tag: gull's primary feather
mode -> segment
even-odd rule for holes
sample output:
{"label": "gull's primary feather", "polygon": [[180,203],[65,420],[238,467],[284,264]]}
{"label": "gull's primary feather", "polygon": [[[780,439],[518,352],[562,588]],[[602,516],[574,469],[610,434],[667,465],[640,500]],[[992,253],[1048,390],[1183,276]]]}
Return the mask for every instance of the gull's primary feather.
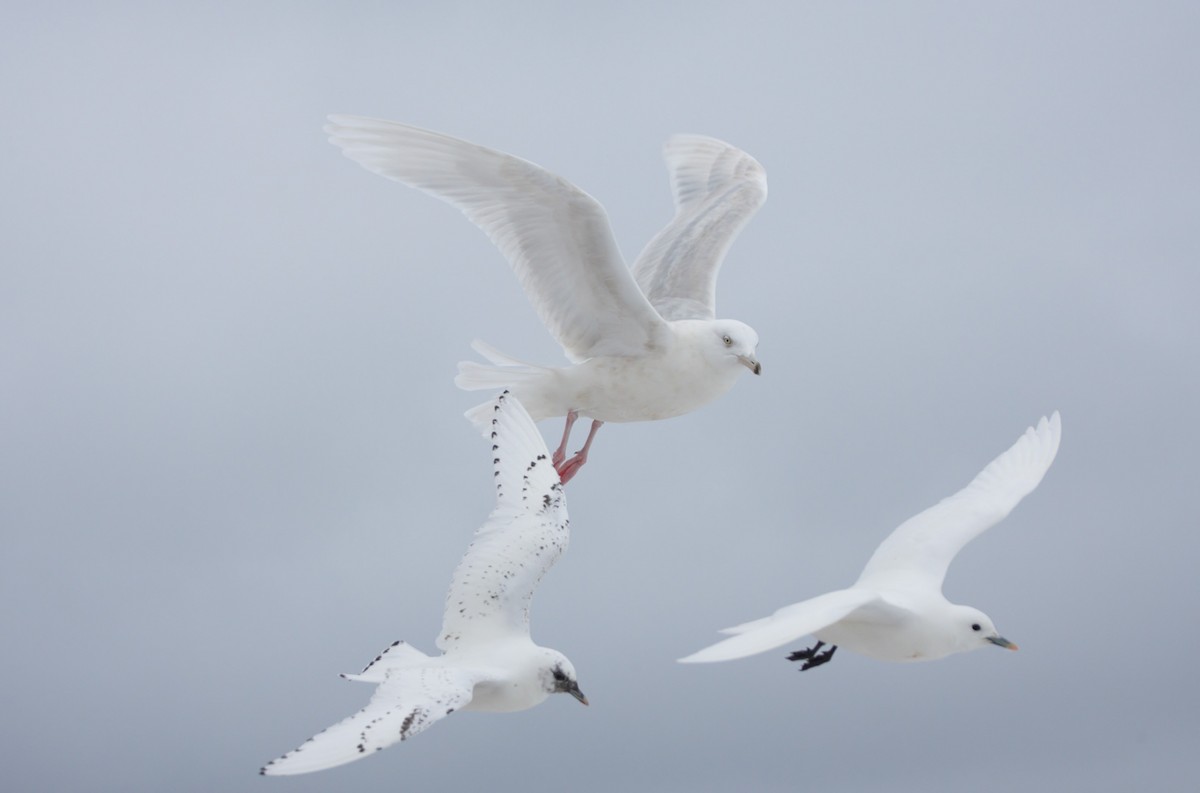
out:
{"label": "gull's primary feather", "polygon": [[879,587],[915,580],[921,585],[940,588],[951,561],[968,542],[1006,517],[1019,502],[1037,487],[1056,456],[1061,437],[1061,421],[1057,410],[1048,419],[1043,417],[1035,427],[1028,428],[1012,447],[1000,455],[981,471],[966,487],[901,524],[876,550],[861,573],[857,585]]}
{"label": "gull's primary feather", "polygon": [[326,129],[332,142],[343,149],[346,156],[374,172],[423,191],[457,207],[492,240],[510,262],[535,310],[573,362],[604,355],[636,355],[659,343],[666,325],[638,288],[618,250],[605,211],[597,201],[576,186],[528,161],[450,136],[396,122],[346,115],[332,115]]}
{"label": "gull's primary feather", "polygon": [[538,430],[526,412],[502,410],[506,397],[502,395],[495,404],[491,436],[497,505],[472,542],[453,575],[447,598],[439,649],[446,651],[512,634],[529,635],[529,606],[537,583],[568,547],[569,525],[562,486]]}
{"label": "gull's primary feather", "polygon": [[635,262],[633,272],[638,285],[660,315],[669,320],[715,318],[715,295],[718,272],[728,249],[740,231],[765,201],[767,194],[766,172],[753,157],[721,140],[698,135],[674,135],[668,141],[664,150],[676,204],[676,216],[649,243]]}
{"label": "gull's primary feather", "polygon": [[374,692],[367,706],[355,714],[317,734],[296,749],[265,765],[261,773],[265,775],[293,775],[331,768],[348,763],[414,736],[470,701],[474,686],[481,675],[462,669],[428,667],[416,669],[391,671]]}

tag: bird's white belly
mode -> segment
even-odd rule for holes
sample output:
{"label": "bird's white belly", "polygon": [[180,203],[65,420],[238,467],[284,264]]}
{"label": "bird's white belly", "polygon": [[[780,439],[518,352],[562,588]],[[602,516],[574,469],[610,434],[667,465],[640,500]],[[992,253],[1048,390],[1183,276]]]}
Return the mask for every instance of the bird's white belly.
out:
{"label": "bird's white belly", "polygon": [[573,409],[586,416],[606,422],[627,422],[665,419],[690,412],[716,399],[732,387],[739,373],[736,368],[724,371],[713,368],[697,356],[657,356],[632,358],[596,358],[572,368],[561,370],[564,410]]}
{"label": "bird's white belly", "polygon": [[511,712],[529,709],[543,702],[549,695],[534,678],[523,680],[488,681],[476,685],[471,702],[463,710],[486,712]]}
{"label": "bird's white belly", "polygon": [[842,620],[819,631],[816,635],[819,640],[877,660],[900,662],[940,659],[952,652],[937,635],[924,629],[922,621],[914,619],[882,624],[877,622]]}

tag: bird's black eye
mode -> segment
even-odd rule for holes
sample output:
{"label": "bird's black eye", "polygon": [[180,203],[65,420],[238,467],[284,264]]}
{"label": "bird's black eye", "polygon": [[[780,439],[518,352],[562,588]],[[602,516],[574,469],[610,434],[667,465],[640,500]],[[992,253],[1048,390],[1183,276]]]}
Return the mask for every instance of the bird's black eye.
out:
{"label": "bird's black eye", "polygon": [[977,632],[981,630],[981,625],[978,623],[974,623],[971,627],[973,631]]}
{"label": "bird's black eye", "polygon": [[567,676],[563,670],[559,667],[555,667],[552,671],[552,673],[556,681],[562,682],[567,680]]}
{"label": "bird's black eye", "polygon": [[724,335],[723,338],[724,345],[728,347],[732,345],[732,338],[728,335]]}

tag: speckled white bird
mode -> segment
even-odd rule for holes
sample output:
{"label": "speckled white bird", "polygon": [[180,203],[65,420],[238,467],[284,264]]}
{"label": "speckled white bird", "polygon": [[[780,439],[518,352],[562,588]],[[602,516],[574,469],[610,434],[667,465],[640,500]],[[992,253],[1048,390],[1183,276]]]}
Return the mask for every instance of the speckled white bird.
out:
{"label": "speckled white bird", "polygon": [[1015,650],[1017,646],[1000,635],[989,617],[978,609],[949,602],[942,593],[942,584],[950,562],[969,541],[1003,519],[1027,495],[1036,488],[1056,456],[1062,431],[1058,412],[1028,429],[1009,450],[995,459],[963,489],[900,525],[876,550],[854,586],[828,593],[777,610],[773,615],[723,630],[736,635],[679,660],[686,663],[724,661],[764,652],[812,634],[819,640],[813,647],[791,653],[788,660],[803,661],[802,671],[828,662],[839,645],[872,658],[889,661],[933,660],[990,645]]}
{"label": "speckled white bird", "polygon": [[[715,318],[716,276],[729,245],[767,197],[765,171],[751,156],[719,140],[695,135],[673,135],[664,148],[677,208],[673,220],[647,245],[630,271],[620,255],[603,206],[575,185],[525,160],[435,132],[395,122],[334,114],[325,130],[346,155],[373,172],[421,190],[455,206],[486,233],[511,264],[533,306],[574,365],[559,367],[526,364],[477,341],[473,346],[491,365],[463,361],[456,383],[465,390],[510,388],[536,419],[567,416],[562,441],[551,458],[565,483],[584,463],[601,423],[657,420],[689,413],[726,393],[744,370],[760,373],[757,332],[742,322]],[[573,423],[580,414],[594,419],[586,443],[569,461],[565,453]],[[486,431],[486,404],[472,409],[467,415]]]}
{"label": "speckled white bird", "polygon": [[529,609],[535,586],[568,547],[569,523],[562,486],[540,434],[520,402],[503,394],[492,403],[491,438],[497,504],[454,572],[446,603],[442,631],[436,644],[444,653],[434,658],[403,642],[395,641],[358,674],[342,674],[344,679],[379,684],[366,708],[320,733],[261,769],[263,775],[294,775],[325,769],[354,761],[416,735],[456,710],[508,712],[533,708],[555,693],[567,693],[586,706],[572,663],[560,652],[534,644],[529,633]]}

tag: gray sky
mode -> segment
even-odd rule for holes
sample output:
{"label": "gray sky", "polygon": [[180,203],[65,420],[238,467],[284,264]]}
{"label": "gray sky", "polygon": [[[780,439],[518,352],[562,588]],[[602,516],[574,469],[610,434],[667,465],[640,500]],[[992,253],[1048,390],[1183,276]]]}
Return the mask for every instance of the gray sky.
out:
{"label": "gray sky", "polygon": [[[477,790],[511,791],[949,791],[1182,789],[1200,741],[1197,450],[1200,132],[1198,12],[1192,3],[592,3],[215,3],[182,11],[176,3],[33,4],[7,9],[0,36],[3,262],[0,266],[0,633],[0,781],[6,790],[175,791]],[[632,258],[673,211],[659,146],[674,131],[717,135],[751,152],[767,169],[772,195],[726,257],[717,310],[757,329],[764,370],[703,411],[666,422],[606,427],[569,496],[573,546],[537,592],[533,638],[570,655],[592,707],[561,697],[518,715],[463,714],[378,757],[303,779],[259,779],[258,766],[362,705],[370,689],[339,681],[399,637],[431,652],[451,571],[491,506],[487,452],[460,413],[481,399],[451,383],[475,336],[528,360],[563,361],[498,252],[456,211],[347,162],[319,131],[329,111],[401,119],[512,152],[562,174],[605,203],[624,254]],[[1064,446],[1041,487],[951,566],[947,597],[985,609],[1022,652],[977,652],[929,664],[891,665],[847,654],[803,676],[777,652],[703,668],[673,662],[717,638],[715,630],[853,581],[876,544],[901,521],[963,485],[1034,420],[1061,409]]]}

